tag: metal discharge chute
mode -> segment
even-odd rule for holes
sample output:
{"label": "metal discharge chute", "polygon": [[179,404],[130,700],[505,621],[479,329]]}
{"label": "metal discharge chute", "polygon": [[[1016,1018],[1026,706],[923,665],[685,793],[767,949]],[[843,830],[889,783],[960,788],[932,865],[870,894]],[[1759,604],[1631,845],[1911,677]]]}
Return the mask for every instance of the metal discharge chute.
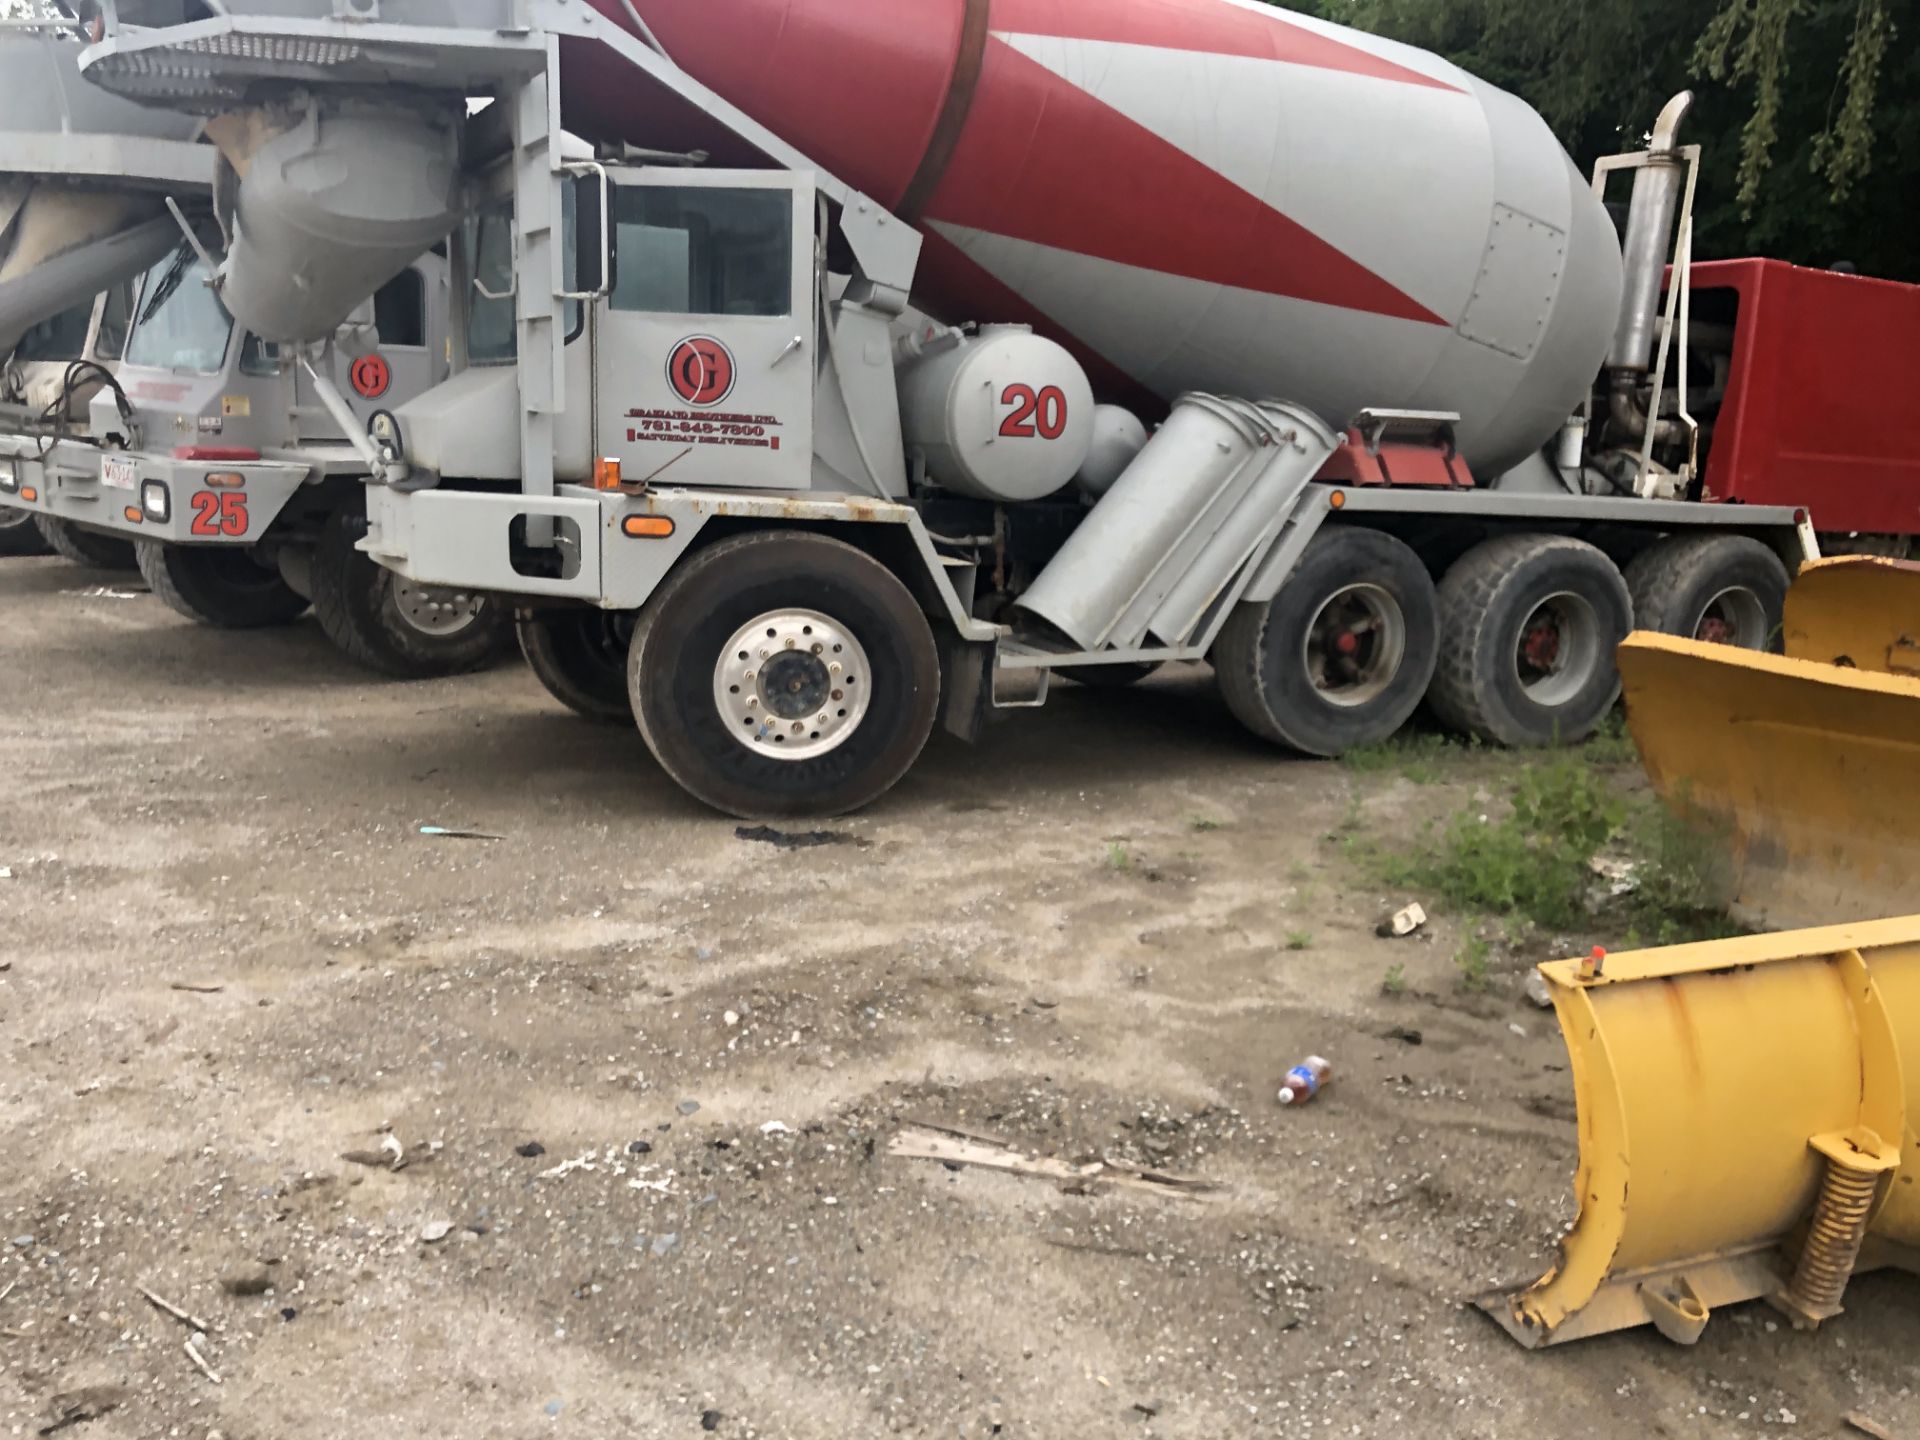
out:
{"label": "metal discharge chute", "polygon": [[27,331],[147,269],[181,242],[180,230],[165,208],[168,196],[204,199],[214,178],[213,150],[197,143],[199,120],[146,109],[86,84],[79,75],[77,38],[26,31],[0,34],[0,358],[13,351]]}

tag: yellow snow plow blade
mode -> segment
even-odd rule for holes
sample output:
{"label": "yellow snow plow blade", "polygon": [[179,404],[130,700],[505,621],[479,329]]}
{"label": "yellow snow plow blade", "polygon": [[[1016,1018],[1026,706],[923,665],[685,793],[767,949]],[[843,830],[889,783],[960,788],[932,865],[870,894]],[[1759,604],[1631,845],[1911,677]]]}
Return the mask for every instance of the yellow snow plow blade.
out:
{"label": "yellow snow plow blade", "polygon": [[1920,565],[1865,556],[1817,561],[1804,566],[1787,598],[1784,625],[1785,651],[1790,657],[1870,672],[1920,679]]}
{"label": "yellow snow plow blade", "polygon": [[[1888,670],[1920,658],[1907,637],[1920,634],[1920,567],[1846,566],[1814,569],[1789,601],[1787,633],[1791,650],[1825,659],[1783,657],[1645,633],[1630,636],[1619,652],[1631,731],[1653,784],[1670,807],[1721,829],[1730,843],[1741,913],[1767,925],[1802,924],[1909,913],[1920,903],[1920,677]],[[1862,599],[1878,587],[1905,594],[1910,622],[1903,626],[1878,601]]]}
{"label": "yellow snow plow blade", "polygon": [[1920,1008],[1920,917],[1611,956],[1597,976],[1585,977],[1580,961],[1543,966],[1569,1049],[1581,1143],[1578,1219],[1553,1270],[1531,1287],[1484,1296],[1478,1303],[1529,1349],[1650,1323],[1681,1344],[1695,1341],[1718,1306],[1765,1297],[1803,1329],[1836,1315],[1852,1274],[1889,1265],[1920,1271]]}

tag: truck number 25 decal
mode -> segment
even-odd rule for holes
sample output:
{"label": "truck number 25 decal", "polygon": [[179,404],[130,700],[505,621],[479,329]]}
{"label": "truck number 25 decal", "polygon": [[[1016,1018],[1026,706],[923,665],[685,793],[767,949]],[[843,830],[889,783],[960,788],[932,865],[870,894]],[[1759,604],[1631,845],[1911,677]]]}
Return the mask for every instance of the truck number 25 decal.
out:
{"label": "truck number 25 decal", "polygon": [[190,498],[195,515],[190,527],[193,536],[239,538],[247,534],[249,523],[247,496],[242,492],[219,492],[209,490],[196,493]]}
{"label": "truck number 25 decal", "polygon": [[1032,386],[1016,384],[1007,387],[1001,398],[1001,404],[1014,407],[1000,428],[999,435],[1005,438],[1033,438],[1037,435],[1045,440],[1056,440],[1064,434],[1068,421],[1068,402],[1060,387],[1049,386],[1036,392]]}

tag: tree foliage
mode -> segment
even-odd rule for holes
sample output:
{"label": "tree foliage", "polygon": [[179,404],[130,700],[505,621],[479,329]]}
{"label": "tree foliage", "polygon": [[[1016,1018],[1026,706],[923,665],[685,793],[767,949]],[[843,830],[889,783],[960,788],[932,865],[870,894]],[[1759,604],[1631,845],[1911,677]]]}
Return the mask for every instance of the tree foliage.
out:
{"label": "tree foliage", "polygon": [[1906,217],[1920,188],[1920,48],[1902,38],[1920,33],[1919,0],[1428,0],[1295,0],[1289,5],[1438,52],[1479,77],[1522,96],[1538,109],[1584,167],[1606,153],[1638,146],[1667,97],[1689,87],[1700,96],[1686,135],[1705,147],[1700,234],[1701,254],[1765,254],[1815,265],[1848,259],[1869,272],[1920,281],[1920,231]]}

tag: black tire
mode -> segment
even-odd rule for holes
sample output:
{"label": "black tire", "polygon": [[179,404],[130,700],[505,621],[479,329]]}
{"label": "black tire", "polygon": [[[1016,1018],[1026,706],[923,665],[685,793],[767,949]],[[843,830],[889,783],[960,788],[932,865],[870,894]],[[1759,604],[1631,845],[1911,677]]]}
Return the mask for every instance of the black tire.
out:
{"label": "black tire", "polygon": [[523,654],[534,674],[555,698],[581,716],[597,723],[634,724],[634,715],[628,680],[628,665],[635,618],[630,613],[581,608],[522,615],[517,622],[517,636]]}
{"label": "black tire", "polygon": [[261,567],[248,549],[228,547],[189,547],[142,540],[135,545],[138,568],[155,595],[177,613],[195,622],[226,630],[264,629],[290,624],[308,610],[308,603],[285,584],[277,571]]}
{"label": "black tire", "polygon": [[46,515],[34,515],[34,524],[47,545],[57,554],[74,563],[92,568],[119,571],[133,571],[138,566],[133,542],[86,529],[60,518]]}
{"label": "black tire", "polygon": [[1054,673],[1084,687],[1109,691],[1129,688],[1143,682],[1159,672],[1162,667],[1159,663],[1138,663],[1133,664],[1089,665],[1062,668]]}
{"label": "black tire", "polygon": [[1233,715],[1258,736],[1313,756],[1331,757],[1391,738],[1417,710],[1433,676],[1438,654],[1438,609],[1434,583],[1419,557],[1403,542],[1380,531],[1337,525],[1319,533],[1272,603],[1236,605],[1213,648],[1213,659],[1221,693]]}
{"label": "black tire", "polygon": [[47,555],[53,552],[35,522],[37,517],[31,512],[11,507],[0,507],[0,557],[26,557]]}
{"label": "black tire", "polygon": [[1429,697],[1432,710],[1445,725],[1462,734],[1515,748],[1579,743],[1595,732],[1612,708],[1622,687],[1614,655],[1633,625],[1632,601],[1624,577],[1605,554],[1586,542],[1557,536],[1513,535],[1486,541],[1459,560],[1439,586],[1441,631],[1440,662]]}
{"label": "black tire", "polygon": [[1776,648],[1781,638],[1786,597],[1791,581],[1786,567],[1774,551],[1759,541],[1741,536],[1710,535],[1672,538],[1659,542],[1633,560],[1626,573],[1637,629],[1762,651]]}
{"label": "black tire", "polygon": [[[745,819],[837,816],[863,808],[887,793],[909,770],[929,739],[938,712],[941,668],[931,626],[906,586],[879,562],[848,544],[815,534],[768,532],[727,539],[682,562],[641,613],[632,644],[629,672],[633,710],[645,741],[668,774],[689,793],[717,810]],[[758,667],[759,657],[734,643],[751,624],[790,616],[773,660],[791,660],[792,679],[745,669],[731,705],[741,711],[742,735],[722,706],[722,663]],[[838,648],[803,650],[802,622],[819,623],[823,637],[852,641]],[[802,746],[830,746],[800,758],[790,758],[789,734]],[[807,716],[774,708],[791,694],[805,705]],[[753,725],[749,710],[779,723]]]}
{"label": "black tire", "polygon": [[[512,613],[497,597],[472,592],[446,591],[412,586],[356,548],[368,529],[365,516],[356,504],[338,507],[326,520],[310,569],[314,611],[328,637],[341,652],[366,669],[392,678],[408,680],[443,678],[470,673],[493,663],[511,642]],[[447,617],[442,628],[435,628],[442,613]]]}

